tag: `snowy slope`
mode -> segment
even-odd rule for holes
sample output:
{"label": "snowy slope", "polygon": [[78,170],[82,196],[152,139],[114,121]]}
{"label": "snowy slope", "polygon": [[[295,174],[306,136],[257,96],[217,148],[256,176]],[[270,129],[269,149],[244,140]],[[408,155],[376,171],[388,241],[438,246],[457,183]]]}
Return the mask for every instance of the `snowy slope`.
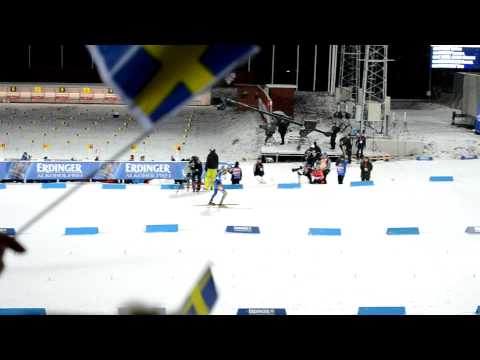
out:
{"label": "snowy slope", "polygon": [[[429,162],[403,161],[374,163],[373,177],[375,187],[349,187],[350,181],[359,180],[359,168],[348,168],[344,186],[336,184],[334,170],[327,185],[306,185],[296,190],[278,190],[274,183],[296,181],[298,176],[290,171],[292,164],[265,164],[267,184],[258,184],[252,175],[252,163],[244,164],[245,190],[230,190],[226,202],[241,204],[233,209],[216,209],[200,206],[208,201],[210,193],[195,194],[163,190],[153,185],[129,185],[126,190],[102,190],[99,184],[89,184],[19,239],[29,248],[24,257],[6,253],[7,268],[0,280],[0,307],[46,307],[49,312],[111,314],[128,301],[137,300],[174,311],[208,262],[212,262],[220,297],[213,314],[234,314],[239,307],[284,307],[289,314],[356,314],[358,306],[406,306],[408,314],[465,314],[474,312],[480,300],[480,237],[463,233],[467,226],[478,225],[477,185],[480,179],[480,161],[441,160]],[[3,205],[0,215],[2,227],[17,227],[65,190],[41,190],[39,184],[17,184],[0,191],[0,200]],[[93,236],[62,236],[66,226],[99,226],[101,233]],[[172,234],[145,234],[144,225],[178,223],[181,232]],[[341,227],[343,236],[329,238],[308,236],[308,227]],[[226,225],[257,225],[261,231],[259,235],[225,234]],[[386,236],[386,227],[419,226],[420,236]],[[431,175],[454,175],[453,183],[432,183],[427,180]]]}
{"label": "snowy slope", "polygon": [[[141,133],[141,127],[129,116],[126,106],[87,105],[8,104],[1,104],[0,109],[0,144],[6,144],[6,149],[0,148],[0,158],[18,158],[23,151],[28,151],[35,158],[61,158],[92,159],[98,154],[102,160],[107,158],[126,145]],[[256,159],[261,150],[266,135],[259,127],[259,115],[250,111],[238,111],[233,107],[220,112],[213,107],[186,107],[176,116],[162,121],[156,132],[143,142],[138,143],[137,155],[146,155],[146,160],[169,160],[171,155],[178,157],[188,157],[195,154],[204,160],[210,147],[215,147],[223,161],[239,161]],[[424,153],[447,159],[469,154],[480,154],[480,138],[470,130],[450,125],[452,109],[441,105],[415,102],[401,102],[401,108],[394,108],[396,121],[390,126],[390,134],[393,141],[409,140],[420,141],[425,144]],[[324,94],[301,93],[297,95],[296,120],[320,119],[317,128],[328,131],[331,127],[327,109],[331,110],[332,104]],[[291,124],[287,138],[291,141],[285,146],[280,146],[280,135],[276,133],[267,151],[295,151],[299,127]],[[329,149],[329,138],[319,133],[311,133],[303,145],[302,150],[315,140],[323,149]],[[176,154],[175,147],[184,141],[185,127],[192,116],[192,126],[181,154]],[[120,112],[120,119],[111,118],[113,110]],[[87,150],[86,144],[94,144],[94,151]],[[127,159],[131,152],[129,151],[120,158]],[[43,149],[43,144],[50,144],[48,151]],[[231,89],[227,89],[229,96],[235,95]],[[405,112],[407,116],[406,126],[403,120]]]}
{"label": "snowy slope", "polygon": [[[0,108],[0,144],[6,144],[5,149],[0,148],[0,158],[19,158],[25,150],[35,159],[42,159],[45,155],[52,159],[69,159],[73,157],[77,160],[91,160],[97,155],[102,159],[107,159],[121,149],[126,146],[142,133],[141,127],[129,114],[126,106],[88,105],[11,104],[6,105],[2,104]],[[213,106],[203,107],[184,107],[176,116],[164,119],[159,124],[155,132],[146,139],[137,143],[136,156],[146,155],[146,160],[170,160],[170,156],[185,157],[197,155],[204,161],[210,147],[216,148],[221,160],[228,161],[257,158],[260,151],[258,139],[263,133],[258,129],[259,119],[255,113],[239,111],[230,108],[224,111],[219,111]],[[189,133],[182,153],[178,155],[175,150],[177,144],[182,144],[188,121],[192,116],[192,127]],[[118,159],[127,159],[132,152],[129,150]],[[114,111],[120,113],[120,118],[116,119],[111,116]],[[87,144],[93,144],[94,150],[87,150]],[[44,151],[43,144],[48,144],[49,148]]]}

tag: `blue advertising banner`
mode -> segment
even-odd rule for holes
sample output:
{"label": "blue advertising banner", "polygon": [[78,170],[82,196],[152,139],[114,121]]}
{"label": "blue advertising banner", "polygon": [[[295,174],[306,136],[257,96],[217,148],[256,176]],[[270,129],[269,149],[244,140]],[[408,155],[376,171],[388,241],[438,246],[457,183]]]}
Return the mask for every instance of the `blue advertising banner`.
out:
{"label": "blue advertising banner", "polygon": [[260,230],[258,226],[227,226],[226,228],[226,232],[236,233],[240,233],[259,234],[260,232]]}
{"label": "blue advertising banner", "polygon": [[185,175],[183,171],[187,163],[185,162],[172,162],[168,163],[164,162],[160,163],[156,162],[126,162],[119,169],[117,173],[117,178],[126,179],[183,179]]}
{"label": "blue advertising banner", "polygon": [[[185,161],[151,162],[101,162],[65,161],[61,162],[57,161],[45,161],[41,162],[23,161],[0,161],[0,180],[15,180],[19,181],[30,180],[87,180],[89,175],[95,172],[94,180],[106,180],[151,179],[167,179],[178,180],[185,179],[184,170],[187,164]],[[231,163],[220,163],[220,166],[231,166]]]}
{"label": "blue advertising banner", "polygon": [[0,233],[3,234],[7,235],[8,236],[14,236],[16,235],[16,231],[15,228],[0,228]]}
{"label": "blue advertising banner", "polygon": [[270,308],[265,309],[261,309],[255,308],[257,309],[247,308],[241,308],[237,310],[237,315],[287,315],[286,310],[281,308],[276,308],[268,309]]}

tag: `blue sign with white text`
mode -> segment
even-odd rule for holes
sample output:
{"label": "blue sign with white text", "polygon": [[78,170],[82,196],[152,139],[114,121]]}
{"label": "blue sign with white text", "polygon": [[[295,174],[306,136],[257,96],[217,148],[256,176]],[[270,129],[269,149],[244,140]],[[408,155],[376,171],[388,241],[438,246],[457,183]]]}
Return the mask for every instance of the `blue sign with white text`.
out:
{"label": "blue sign with white text", "polygon": [[270,309],[270,308],[241,308],[237,310],[237,315],[287,315],[286,311],[285,309],[275,308]]}
{"label": "blue sign with white text", "polygon": [[226,232],[236,233],[240,233],[259,234],[260,232],[259,227],[257,226],[227,226],[226,228]]}
{"label": "blue sign with white text", "polygon": [[480,45],[431,45],[431,69],[480,69]]}
{"label": "blue sign with white text", "polygon": [[16,234],[15,228],[0,228],[0,233],[10,236],[15,236]]}
{"label": "blue sign with white text", "polygon": [[[119,161],[106,162],[98,161],[94,162],[82,161],[45,161],[41,162],[23,161],[0,161],[0,180],[15,180],[19,181],[30,180],[88,180],[94,173],[93,180],[105,180],[165,179],[180,180],[185,179],[185,174],[184,170],[187,165],[186,161],[147,162],[143,161],[136,162],[132,161],[124,162]],[[220,166],[230,166],[230,163],[220,163]]]}

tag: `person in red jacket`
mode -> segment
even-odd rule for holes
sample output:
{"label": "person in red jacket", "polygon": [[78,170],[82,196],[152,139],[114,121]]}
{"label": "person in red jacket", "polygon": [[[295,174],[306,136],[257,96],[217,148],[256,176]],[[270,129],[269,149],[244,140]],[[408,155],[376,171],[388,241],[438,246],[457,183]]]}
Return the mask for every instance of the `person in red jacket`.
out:
{"label": "person in red jacket", "polygon": [[319,168],[321,167],[316,167],[316,168],[312,170],[311,175],[313,185],[314,184],[326,184],[325,177],[323,170]]}

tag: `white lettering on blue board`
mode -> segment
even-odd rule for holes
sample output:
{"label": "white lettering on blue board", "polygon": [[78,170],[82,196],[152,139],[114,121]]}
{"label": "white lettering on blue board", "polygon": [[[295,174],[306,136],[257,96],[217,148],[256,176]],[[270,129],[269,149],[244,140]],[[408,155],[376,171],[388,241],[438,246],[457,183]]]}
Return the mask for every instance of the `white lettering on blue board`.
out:
{"label": "white lettering on blue board", "polygon": [[67,164],[69,163],[61,164],[53,164],[37,163],[37,173],[41,174],[42,173],[82,173],[81,166],[81,164]]}
{"label": "white lettering on blue board", "polygon": [[162,173],[162,172],[166,173],[170,173],[170,165],[166,164],[132,164],[126,163],[126,172],[135,173]]}
{"label": "white lettering on blue board", "polygon": [[255,315],[258,314],[273,315],[275,314],[275,310],[273,309],[249,309],[249,314]]}
{"label": "white lettering on blue board", "polygon": [[250,232],[252,229],[252,227],[250,226],[234,226],[234,231],[245,232]]}

